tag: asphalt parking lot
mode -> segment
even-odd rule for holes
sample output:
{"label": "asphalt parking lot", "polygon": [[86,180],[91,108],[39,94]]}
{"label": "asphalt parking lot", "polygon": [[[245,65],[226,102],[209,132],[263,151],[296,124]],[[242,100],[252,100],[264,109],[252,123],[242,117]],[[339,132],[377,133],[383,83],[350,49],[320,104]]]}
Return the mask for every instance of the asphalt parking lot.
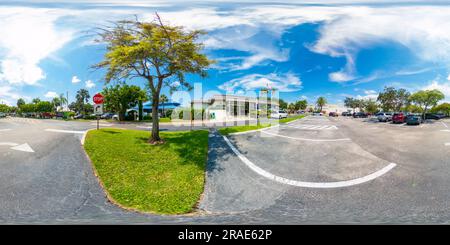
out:
{"label": "asphalt parking lot", "polygon": [[[0,119],[0,222],[5,223],[225,223],[372,223],[446,223],[450,220],[450,165],[450,129],[450,119],[434,121],[418,126],[408,126],[379,123],[368,119],[308,117],[281,126],[239,135],[221,136],[211,129],[206,188],[197,214],[184,216],[164,216],[140,214],[123,210],[109,203],[96,180],[80,142],[84,131],[96,127],[94,123],[12,118]],[[104,123],[103,127],[120,127],[146,130],[149,125],[120,125]],[[182,130],[187,128],[161,127],[166,130]]]}

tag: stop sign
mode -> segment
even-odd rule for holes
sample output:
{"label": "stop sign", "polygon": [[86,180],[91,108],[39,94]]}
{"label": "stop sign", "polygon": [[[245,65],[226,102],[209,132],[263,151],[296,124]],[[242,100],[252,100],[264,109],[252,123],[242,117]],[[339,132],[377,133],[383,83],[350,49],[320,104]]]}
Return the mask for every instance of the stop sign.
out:
{"label": "stop sign", "polygon": [[102,96],[99,92],[98,94],[94,95],[93,98],[93,102],[96,104],[103,104],[104,100],[103,94]]}

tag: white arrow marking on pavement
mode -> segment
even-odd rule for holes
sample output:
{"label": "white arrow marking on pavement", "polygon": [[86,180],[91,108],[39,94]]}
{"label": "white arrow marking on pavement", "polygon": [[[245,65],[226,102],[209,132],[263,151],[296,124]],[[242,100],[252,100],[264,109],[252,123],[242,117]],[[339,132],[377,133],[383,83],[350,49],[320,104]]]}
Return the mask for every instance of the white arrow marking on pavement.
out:
{"label": "white arrow marking on pavement", "polygon": [[34,152],[34,150],[26,143],[24,144],[13,147],[10,148],[10,149],[19,151],[28,152]]}
{"label": "white arrow marking on pavement", "polygon": [[13,146],[9,149],[20,151],[27,152],[34,152],[34,151],[27,143],[19,145],[19,144],[11,142],[0,142],[0,146],[4,145],[5,146]]}

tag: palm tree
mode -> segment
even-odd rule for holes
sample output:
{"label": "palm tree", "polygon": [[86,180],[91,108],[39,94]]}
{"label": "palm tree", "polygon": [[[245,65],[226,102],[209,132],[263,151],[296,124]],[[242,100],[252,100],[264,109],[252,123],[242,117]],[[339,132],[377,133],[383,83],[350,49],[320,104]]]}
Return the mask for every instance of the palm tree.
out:
{"label": "palm tree", "polygon": [[319,97],[316,102],[316,105],[320,108],[320,112],[322,112],[322,109],[325,104],[326,106],[327,101],[326,98],[322,97]]}
{"label": "palm tree", "polygon": [[38,104],[41,100],[38,98],[34,98],[32,101],[33,104]]}
{"label": "palm tree", "polygon": [[162,109],[163,117],[165,117],[164,104],[164,103],[168,102],[168,99],[166,95],[162,94],[160,97],[160,103],[162,103]]}
{"label": "palm tree", "polygon": [[56,98],[53,98],[52,102],[55,112],[56,112],[58,107],[62,105],[60,104],[62,104],[60,99],[58,97],[54,97]]}
{"label": "palm tree", "polygon": [[68,103],[68,99],[64,96],[64,93],[61,93],[59,96],[59,100],[61,104],[61,106],[63,106]]}

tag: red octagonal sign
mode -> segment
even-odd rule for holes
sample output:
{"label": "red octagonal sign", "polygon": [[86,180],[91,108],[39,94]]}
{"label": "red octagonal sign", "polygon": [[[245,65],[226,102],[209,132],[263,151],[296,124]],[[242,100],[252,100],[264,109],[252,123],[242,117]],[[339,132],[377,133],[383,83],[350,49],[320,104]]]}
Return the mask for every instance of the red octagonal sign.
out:
{"label": "red octagonal sign", "polygon": [[94,95],[93,98],[93,102],[96,104],[103,104],[104,100],[103,94],[102,96],[99,92],[98,94]]}

